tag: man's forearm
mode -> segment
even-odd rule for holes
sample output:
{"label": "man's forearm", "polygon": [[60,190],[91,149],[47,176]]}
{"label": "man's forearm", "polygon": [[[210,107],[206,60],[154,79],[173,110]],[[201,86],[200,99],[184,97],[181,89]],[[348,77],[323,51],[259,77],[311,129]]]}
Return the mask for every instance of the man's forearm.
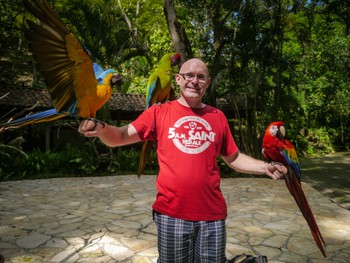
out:
{"label": "man's forearm", "polygon": [[235,160],[228,165],[238,172],[252,174],[265,174],[266,170],[266,165],[268,165],[268,164],[261,160],[255,159],[245,154],[241,153],[239,153],[239,154]]}
{"label": "man's forearm", "polygon": [[223,158],[228,165],[232,168],[238,172],[242,173],[251,174],[265,174],[269,176],[274,179],[279,179],[283,177],[283,175],[287,173],[287,168],[280,164],[272,164],[265,162],[261,160],[255,159],[245,154],[237,152],[237,154]]}
{"label": "man's forearm", "polygon": [[140,141],[139,137],[135,129],[132,125],[126,125],[121,127],[117,127],[108,125],[106,125],[99,134],[98,137],[102,142],[108,146],[113,147],[121,146],[134,143]]}
{"label": "man's forearm", "polygon": [[87,137],[98,137],[102,142],[108,146],[113,147],[125,145],[138,142],[140,139],[136,130],[133,125],[130,124],[120,127],[113,126],[99,122],[96,123],[92,120],[83,120],[80,125],[78,131],[83,134]]}

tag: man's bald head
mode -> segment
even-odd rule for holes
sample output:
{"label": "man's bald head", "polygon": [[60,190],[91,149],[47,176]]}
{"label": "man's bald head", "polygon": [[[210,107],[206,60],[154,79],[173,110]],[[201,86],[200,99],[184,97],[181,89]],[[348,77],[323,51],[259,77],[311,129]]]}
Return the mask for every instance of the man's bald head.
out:
{"label": "man's bald head", "polygon": [[207,75],[209,74],[208,69],[205,63],[201,60],[197,58],[191,58],[183,63],[180,69],[180,73],[195,72],[201,71],[203,73]]}

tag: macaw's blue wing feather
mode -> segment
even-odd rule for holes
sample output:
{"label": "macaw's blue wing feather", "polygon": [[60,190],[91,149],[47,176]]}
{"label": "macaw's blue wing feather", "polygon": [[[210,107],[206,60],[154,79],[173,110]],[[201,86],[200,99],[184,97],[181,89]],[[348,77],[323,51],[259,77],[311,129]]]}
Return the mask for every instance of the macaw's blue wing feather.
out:
{"label": "macaw's blue wing feather", "polygon": [[[147,94],[153,94],[154,90],[155,90],[157,85],[160,85],[160,80],[158,76],[156,80],[157,81],[155,81],[148,87],[148,91]],[[149,108],[152,104],[151,105],[152,97],[153,96],[146,96],[146,108]]]}
{"label": "macaw's blue wing feather", "polygon": [[287,163],[293,170],[299,181],[301,180],[301,171],[300,164],[299,162],[295,151],[293,147],[292,151],[291,149],[284,148],[281,152]]}
{"label": "macaw's blue wing feather", "polygon": [[95,76],[99,83],[99,84],[103,84],[101,83],[100,82],[104,79],[99,79],[99,77],[103,74],[104,70],[103,69],[101,66],[94,62],[93,64],[93,68]]}
{"label": "macaw's blue wing feather", "polygon": [[5,127],[9,126],[14,127],[21,127],[30,124],[50,121],[62,118],[69,115],[69,113],[67,112],[62,112],[58,113],[55,108],[46,111],[40,112],[39,112],[11,121],[5,123],[5,122],[0,123],[0,127]]}

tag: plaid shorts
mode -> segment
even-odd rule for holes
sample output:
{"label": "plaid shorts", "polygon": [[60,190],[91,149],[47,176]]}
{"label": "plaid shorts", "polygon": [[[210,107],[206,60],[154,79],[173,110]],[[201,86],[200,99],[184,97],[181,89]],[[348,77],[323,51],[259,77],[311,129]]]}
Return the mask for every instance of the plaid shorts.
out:
{"label": "plaid shorts", "polygon": [[226,229],[225,220],[211,221],[190,221],[174,218],[155,212],[154,215],[154,219],[157,226],[158,236],[158,247],[159,257],[157,262],[164,263],[222,263],[226,262],[225,252],[226,244]]}

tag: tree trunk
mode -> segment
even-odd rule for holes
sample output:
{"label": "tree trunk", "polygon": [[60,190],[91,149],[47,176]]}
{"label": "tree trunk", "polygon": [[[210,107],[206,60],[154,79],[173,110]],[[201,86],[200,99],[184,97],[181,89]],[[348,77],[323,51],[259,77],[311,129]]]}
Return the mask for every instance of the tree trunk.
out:
{"label": "tree trunk", "polygon": [[188,59],[193,57],[192,48],[184,28],[181,25],[178,21],[177,18],[174,5],[174,1],[172,0],[164,0],[164,7],[163,5],[164,12],[168,26],[171,36],[175,52],[180,53],[182,57],[182,62],[186,61]]}
{"label": "tree trunk", "polygon": [[275,16],[275,28],[277,41],[276,46],[277,44],[276,64],[277,68],[276,77],[276,82],[274,98],[274,104],[273,119],[278,119],[278,114],[280,107],[280,101],[282,85],[282,59],[283,37],[284,39],[283,32],[283,20],[282,5],[281,0],[279,0],[277,6],[277,10]]}

